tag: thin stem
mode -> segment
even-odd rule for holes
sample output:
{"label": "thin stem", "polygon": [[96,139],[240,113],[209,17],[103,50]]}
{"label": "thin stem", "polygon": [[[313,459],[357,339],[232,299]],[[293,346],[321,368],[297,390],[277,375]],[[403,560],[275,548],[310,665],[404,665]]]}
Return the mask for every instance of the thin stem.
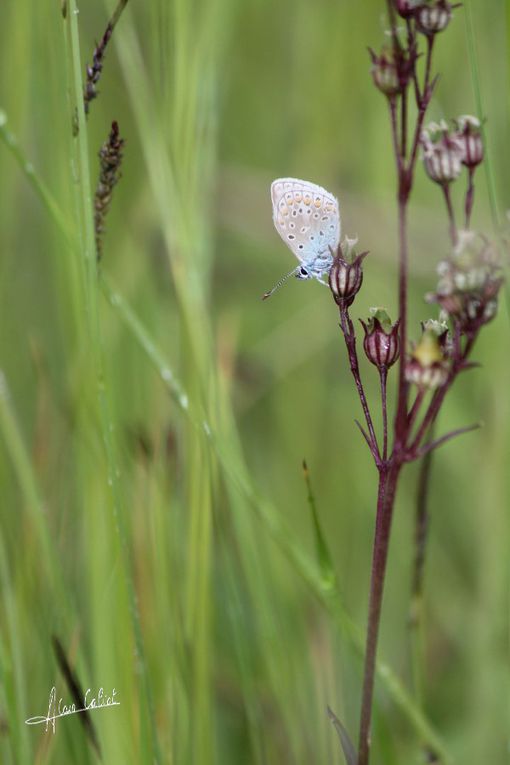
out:
{"label": "thin stem", "polygon": [[370,439],[368,435],[364,429],[358,419],[353,420],[360,431],[368,446],[375,459],[377,459],[377,453],[374,452],[374,449]]}
{"label": "thin stem", "polygon": [[391,96],[389,99],[390,116],[391,124],[391,132],[398,176],[401,177],[403,170],[403,166],[402,157],[399,140],[398,129],[397,102],[396,96]]}
{"label": "thin stem", "polygon": [[392,0],[387,0],[387,5],[388,13],[392,35],[395,41],[397,37],[397,22],[395,10]]}
{"label": "thin stem", "polygon": [[351,371],[353,375],[360,400],[363,410],[370,438],[371,446],[371,451],[378,466],[380,463],[380,454],[371,415],[361,379],[356,348],[356,339],[352,324],[348,314],[348,309],[342,306],[339,311],[340,313],[341,327],[344,337],[348,353]]}
{"label": "thin stem", "polygon": [[469,229],[471,220],[471,216],[474,202],[474,194],[475,190],[474,183],[474,176],[475,168],[469,168],[468,175],[468,187],[466,192],[465,203],[465,228]]}
{"label": "thin stem", "polygon": [[417,451],[427,431],[434,423],[437,415],[444,399],[456,375],[453,370],[446,382],[434,394],[413,442],[408,451],[409,457]]}
{"label": "thin stem", "polygon": [[403,196],[402,189],[399,198],[398,214],[399,220],[399,313],[400,349],[397,411],[395,421],[395,447],[400,448],[404,442],[407,428],[407,394],[408,388],[405,378],[405,371],[407,336],[407,298],[408,264],[407,221],[407,197]]}
{"label": "thin stem", "polygon": [[477,423],[472,425],[463,427],[450,432],[439,438],[425,444],[421,449],[417,451],[413,459],[418,459],[427,455],[444,444],[461,435],[477,430],[481,426]]}
{"label": "thin stem", "polygon": [[443,192],[447,209],[449,221],[449,229],[451,241],[453,246],[457,245],[458,239],[458,233],[455,219],[455,215],[452,203],[450,191],[450,187],[449,183],[443,183],[442,188]]}
{"label": "thin stem", "polygon": [[407,426],[408,434],[410,434],[422,403],[425,396],[425,389],[422,387],[419,389],[414,402],[409,412]]}
{"label": "thin stem", "polygon": [[[408,48],[411,56],[416,56],[416,35],[414,27],[410,19],[406,19],[407,34]],[[413,73],[412,71],[414,89],[416,104],[419,105],[421,100],[416,66],[413,66]]]}
{"label": "thin stem", "polygon": [[424,83],[423,90],[418,105],[418,114],[413,144],[408,165],[408,170],[412,177],[416,161],[419,144],[425,115],[433,92],[436,79],[432,84],[430,80],[431,74],[432,57],[434,42],[434,37],[427,37],[427,48]]}
{"label": "thin stem", "polygon": [[402,97],[401,120],[401,152],[402,162],[405,163],[407,152],[407,144],[408,122],[408,94],[407,88],[403,90]]}
{"label": "thin stem", "polygon": [[364,675],[360,721],[358,765],[368,765],[369,757],[370,734],[377,648],[381,609],[383,597],[386,568],[396,488],[401,465],[395,461],[389,472],[384,468],[380,470],[375,535],[373,551],[370,595],[365,656]]}
{"label": "thin stem", "polygon": [[379,370],[380,376],[382,411],[383,427],[383,462],[386,463],[388,451],[388,429],[387,406],[387,371],[388,373],[387,367],[383,367]]}

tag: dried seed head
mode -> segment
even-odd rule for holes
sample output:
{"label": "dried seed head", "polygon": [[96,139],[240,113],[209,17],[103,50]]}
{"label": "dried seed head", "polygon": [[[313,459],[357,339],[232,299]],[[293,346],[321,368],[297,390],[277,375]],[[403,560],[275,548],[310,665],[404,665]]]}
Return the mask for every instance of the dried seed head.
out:
{"label": "dried seed head", "polygon": [[463,151],[462,163],[472,171],[483,161],[484,155],[484,149],[481,131],[481,123],[476,117],[469,115],[464,115],[459,117],[454,121],[456,125],[456,135],[462,145]]}
{"label": "dried seed head", "polygon": [[435,182],[441,185],[446,185],[457,179],[462,171],[462,165],[465,154],[463,143],[458,134],[450,130],[446,122],[442,121],[438,123],[432,123],[422,131],[420,142],[422,150],[422,157],[427,174]]}
{"label": "dried seed head", "polygon": [[455,6],[450,3],[446,0],[431,0],[420,4],[416,11],[415,16],[418,31],[427,36],[433,36],[447,28],[452,16],[452,10]]}
{"label": "dried seed head", "polygon": [[365,333],[363,345],[366,355],[370,362],[376,366],[380,371],[389,369],[397,360],[399,356],[400,345],[399,338],[399,320],[393,325],[385,310],[380,308],[370,308],[371,315],[366,323],[361,320]]}
{"label": "dried seed head", "polygon": [[416,52],[406,53],[397,40],[391,47],[385,46],[379,55],[369,48],[372,64],[371,72],[374,83],[379,90],[389,97],[393,97],[404,90],[412,74],[414,63],[416,59]]}
{"label": "dried seed head", "polygon": [[335,301],[339,307],[349,307],[360,289],[363,281],[363,272],[362,263],[368,252],[364,252],[357,256],[354,250],[354,245],[357,240],[350,240],[346,238],[343,243],[339,245],[329,273],[329,285]]}
{"label": "dried seed head", "polygon": [[427,296],[427,300],[438,304],[448,316],[460,329],[463,334],[472,334],[494,317],[497,310],[497,297],[503,282],[501,271],[502,258],[500,249],[495,243],[472,231],[460,231],[458,243],[450,257],[439,264],[438,269],[439,278],[436,292]]}
{"label": "dried seed head", "polygon": [[410,358],[406,363],[405,372],[405,377],[408,382],[413,383],[422,388],[434,389],[444,384],[448,378],[449,368],[448,362],[441,347],[437,333],[432,329],[425,329],[422,334],[420,341],[414,348]]}
{"label": "dried seed head", "polygon": [[387,96],[392,96],[398,94],[401,90],[397,64],[391,51],[383,49],[382,53],[378,57],[373,51],[369,49],[372,60],[371,74],[376,87]]}

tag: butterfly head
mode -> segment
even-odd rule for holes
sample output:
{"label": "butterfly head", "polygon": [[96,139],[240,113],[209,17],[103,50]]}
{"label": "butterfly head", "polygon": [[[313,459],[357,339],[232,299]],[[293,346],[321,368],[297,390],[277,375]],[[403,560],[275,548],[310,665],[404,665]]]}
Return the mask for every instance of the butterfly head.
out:
{"label": "butterfly head", "polygon": [[295,277],[300,280],[307,280],[312,278],[312,275],[308,269],[304,266],[299,266],[295,273]]}

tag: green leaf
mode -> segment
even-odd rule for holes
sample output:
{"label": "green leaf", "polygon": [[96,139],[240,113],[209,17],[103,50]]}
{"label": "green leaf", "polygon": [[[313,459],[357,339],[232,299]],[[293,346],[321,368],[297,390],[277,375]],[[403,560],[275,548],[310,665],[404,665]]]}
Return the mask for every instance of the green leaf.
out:
{"label": "green leaf", "polygon": [[334,726],[337,732],[345,759],[347,765],[357,765],[357,754],[353,744],[345,727],[334,713],[328,705],[328,715]]}

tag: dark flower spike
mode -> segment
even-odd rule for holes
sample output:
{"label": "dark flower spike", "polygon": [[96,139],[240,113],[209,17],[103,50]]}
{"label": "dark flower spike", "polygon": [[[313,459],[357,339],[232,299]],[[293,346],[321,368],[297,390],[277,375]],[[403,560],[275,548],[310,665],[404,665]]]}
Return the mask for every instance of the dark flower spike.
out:
{"label": "dark flower spike", "polygon": [[398,359],[400,350],[399,333],[399,320],[393,325],[385,310],[379,308],[375,309],[371,309],[372,315],[366,324],[363,320],[360,320],[365,332],[363,345],[367,359],[381,371],[389,369]]}
{"label": "dark flower spike", "polygon": [[102,73],[107,46],[110,40],[117,22],[122,12],[127,4],[128,0],[119,0],[118,4],[111,19],[108,23],[106,28],[100,41],[96,46],[93,53],[93,60],[92,65],[86,65],[86,77],[84,87],[84,104],[85,114],[88,116],[90,108],[90,103],[98,96],[97,85]]}
{"label": "dark flower spike", "polygon": [[113,189],[120,177],[120,171],[123,155],[124,139],[120,137],[118,123],[114,121],[108,138],[99,152],[100,164],[100,174],[95,194],[94,201],[95,214],[94,218],[97,259],[100,260],[102,255],[102,235],[105,229],[105,219],[110,207]]}
{"label": "dark flower spike", "polygon": [[[355,255],[352,250],[352,246],[353,242],[347,240],[347,244],[339,246],[329,273],[329,285],[335,301],[338,306],[347,308],[351,305],[363,282],[363,275],[362,262],[369,252],[364,252],[359,255]],[[347,251],[344,258],[344,250]]]}

